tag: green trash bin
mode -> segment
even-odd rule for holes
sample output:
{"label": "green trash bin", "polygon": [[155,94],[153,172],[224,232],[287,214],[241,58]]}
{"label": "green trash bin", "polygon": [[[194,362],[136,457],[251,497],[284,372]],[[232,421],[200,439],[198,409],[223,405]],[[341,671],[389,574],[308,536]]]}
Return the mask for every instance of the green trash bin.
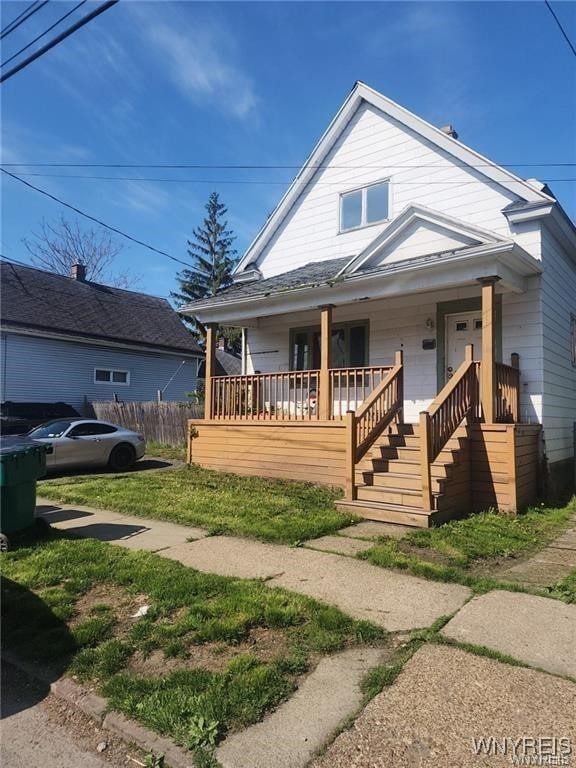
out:
{"label": "green trash bin", "polygon": [[8,544],[7,535],[31,527],[35,521],[36,495],[36,481],[46,473],[46,455],[52,451],[52,446],[24,436],[6,436],[0,438],[0,535],[0,549],[7,549]]}

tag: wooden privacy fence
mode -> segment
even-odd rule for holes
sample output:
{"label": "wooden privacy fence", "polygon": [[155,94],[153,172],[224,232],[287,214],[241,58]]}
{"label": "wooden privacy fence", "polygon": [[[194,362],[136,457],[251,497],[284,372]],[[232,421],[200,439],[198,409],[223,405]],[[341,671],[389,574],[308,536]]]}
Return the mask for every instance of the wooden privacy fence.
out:
{"label": "wooden privacy fence", "polygon": [[100,401],[91,403],[92,407],[97,418],[111,422],[143,434],[147,441],[153,441],[174,446],[180,446],[186,442],[188,420],[195,419],[202,419],[204,414],[203,405],[193,404],[182,402],[158,402],[154,401],[140,402],[126,402]]}

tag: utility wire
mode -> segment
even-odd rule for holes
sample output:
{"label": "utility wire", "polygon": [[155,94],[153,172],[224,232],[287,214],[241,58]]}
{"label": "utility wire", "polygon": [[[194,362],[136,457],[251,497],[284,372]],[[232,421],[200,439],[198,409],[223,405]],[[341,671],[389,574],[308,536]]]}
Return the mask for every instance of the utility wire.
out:
{"label": "utility wire", "polygon": [[[126,176],[100,176],[69,174],[20,173],[21,177],[29,177],[90,180],[151,182],[164,183],[192,183],[217,185],[221,184],[232,185],[284,185],[292,183],[293,179],[279,180],[245,179],[203,179],[146,177]],[[440,185],[501,184],[497,181],[477,180],[461,181],[437,180],[435,181],[425,181],[427,185],[435,184]],[[554,179],[542,179],[541,181],[546,183],[569,182],[575,182],[576,178],[556,178]],[[401,181],[395,180],[394,185],[415,185],[422,184],[422,180],[414,181]],[[325,186],[336,186],[341,185],[341,181],[320,181],[316,183]],[[526,183],[520,179],[517,183]]]}
{"label": "utility wire", "polygon": [[548,1],[549,0],[544,0],[546,6],[552,15],[561,32],[561,33],[569,46],[575,57],[576,55],[576,49],[569,37],[567,33],[564,29],[562,24]]}
{"label": "utility wire", "polygon": [[116,4],[120,0],[108,0],[65,30],[35,52],[0,77],[0,83],[4,82],[50,50],[96,17]]}
{"label": "utility wire", "polygon": [[40,188],[35,186],[16,175],[1,167],[0,169],[3,173],[16,180],[28,187],[84,217],[149,250],[165,257],[188,268],[190,264],[181,260],[134,237],[112,226],[68,203]]}
{"label": "utility wire", "polygon": [[5,29],[0,32],[0,39],[2,39],[16,29],[44,6],[46,5],[49,0],[43,0],[43,3],[38,0],[35,2],[15,19],[6,26]]}
{"label": "utility wire", "polygon": [[5,61],[0,64],[0,68],[5,66],[20,55],[52,30],[84,4],[88,0],[83,0],[61,17],[43,32]]}
{"label": "utility wire", "polygon": [[[314,164],[297,165],[235,164],[143,164],[129,163],[125,164],[87,163],[24,163],[3,163],[5,167],[64,168],[98,168],[121,169],[170,169],[223,170],[297,170],[301,168],[316,169],[338,169],[345,170],[407,168],[421,169],[430,168],[445,168],[445,164],[432,163],[424,164],[359,165],[361,166]],[[576,167],[576,162],[542,163],[533,162],[529,163],[495,163],[501,167]],[[494,163],[475,164],[463,163],[459,164],[453,163],[458,167],[470,167],[474,168],[493,167]]]}

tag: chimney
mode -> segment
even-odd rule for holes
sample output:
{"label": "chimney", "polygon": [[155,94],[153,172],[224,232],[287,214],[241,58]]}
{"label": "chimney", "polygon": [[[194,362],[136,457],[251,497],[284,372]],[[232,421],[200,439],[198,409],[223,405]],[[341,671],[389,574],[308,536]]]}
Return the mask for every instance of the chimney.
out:
{"label": "chimney", "polygon": [[219,350],[226,351],[226,341],[225,337],[222,336],[218,338],[217,343],[217,347]]}
{"label": "chimney", "polygon": [[458,139],[458,135],[456,131],[452,125],[448,124],[440,128],[441,131],[452,138],[457,139]]}
{"label": "chimney", "polygon": [[72,265],[70,275],[72,279],[82,282],[86,280],[86,266],[80,263],[76,263]]}

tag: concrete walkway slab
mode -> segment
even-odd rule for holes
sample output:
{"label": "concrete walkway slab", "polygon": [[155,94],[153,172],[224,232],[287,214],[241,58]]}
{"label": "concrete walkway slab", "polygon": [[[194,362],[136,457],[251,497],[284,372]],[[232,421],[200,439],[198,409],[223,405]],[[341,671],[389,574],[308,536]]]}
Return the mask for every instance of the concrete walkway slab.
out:
{"label": "concrete walkway slab", "polygon": [[353,556],[374,546],[373,542],[360,539],[334,535],[328,535],[307,541],[303,546],[310,549],[333,552],[344,555]]}
{"label": "concrete walkway slab", "polygon": [[355,713],[361,702],[360,682],[367,671],[378,663],[383,652],[378,649],[363,648],[350,650],[321,660],[315,671],[306,678],[301,686],[292,697],[261,722],[229,737],[216,751],[216,757],[224,768],[302,768],[348,716]]}
{"label": "concrete walkway slab", "polygon": [[442,633],[447,637],[459,641],[488,647],[513,657],[518,660],[553,673],[576,677],[576,605],[570,605],[551,599],[526,594],[495,591],[473,599],[443,628]]}
{"label": "concrete walkway slab", "polygon": [[353,525],[340,529],[339,533],[344,536],[363,539],[373,539],[384,536],[398,539],[402,538],[415,528],[413,527],[390,523],[365,520]]}
{"label": "concrete walkway slab", "polygon": [[95,509],[80,505],[58,504],[39,498],[37,502],[37,514],[45,519],[53,527],[86,538],[94,538],[131,549],[140,549],[155,552],[183,543],[191,539],[199,539],[207,536],[207,532],[201,528],[184,526],[163,521],[149,520],[119,513]]}
{"label": "concrete walkway slab", "polygon": [[[324,755],[313,762],[311,768],[508,768],[513,765],[513,746],[507,740],[504,755],[497,747],[494,753],[476,755],[473,740],[485,739],[489,750],[490,738],[502,745],[505,739],[515,739],[519,756],[525,754],[521,738],[543,740],[543,761],[529,762],[535,748],[527,744],[528,760],[518,765],[572,765],[576,740],[576,685],[534,670],[506,665],[490,659],[481,658],[457,649],[429,644],[420,649],[407,664],[394,684],[387,688],[370,702],[352,728],[340,734]],[[570,740],[572,754],[562,753],[567,762],[553,761],[549,755],[552,748],[560,759],[560,744],[551,742],[554,737]]]}
{"label": "concrete walkway slab", "polygon": [[352,617],[371,621],[392,631],[405,630],[428,626],[441,616],[455,613],[470,595],[470,590],[465,586],[430,581],[390,571],[353,558],[302,548],[295,548],[224,536],[217,536],[164,550],[160,554],[202,571],[243,578],[264,578],[269,587],[279,586],[336,606]]}

